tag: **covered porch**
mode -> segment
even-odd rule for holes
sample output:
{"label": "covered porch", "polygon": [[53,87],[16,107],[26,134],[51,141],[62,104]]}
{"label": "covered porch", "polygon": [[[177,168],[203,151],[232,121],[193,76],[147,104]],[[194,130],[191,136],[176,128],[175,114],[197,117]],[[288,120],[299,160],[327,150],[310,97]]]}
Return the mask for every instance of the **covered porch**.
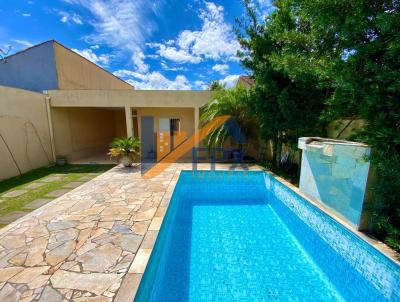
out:
{"label": "covered porch", "polygon": [[58,107],[52,109],[52,115],[54,139],[54,148],[56,152],[56,156],[66,156],[69,162],[75,164],[112,164],[117,162],[107,155],[109,143],[116,137],[125,137],[127,133],[124,108],[74,107]]}
{"label": "covered porch", "polygon": [[212,99],[212,92],[208,91],[120,91],[108,90],[104,91],[98,90],[58,90],[49,92],[51,110],[53,147],[57,156],[66,156],[71,163],[88,164],[108,164],[116,162],[109,159],[107,155],[108,145],[115,137],[133,136],[139,138],[142,143],[142,158],[151,161],[159,160],[196,132],[199,126],[199,108]]}

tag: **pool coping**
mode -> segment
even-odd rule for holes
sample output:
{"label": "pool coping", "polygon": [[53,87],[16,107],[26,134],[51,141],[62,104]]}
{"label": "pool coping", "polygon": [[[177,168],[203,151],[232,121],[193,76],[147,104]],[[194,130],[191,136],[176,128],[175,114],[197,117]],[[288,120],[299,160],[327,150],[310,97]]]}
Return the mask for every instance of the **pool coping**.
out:
{"label": "pool coping", "polygon": [[[337,222],[359,238],[368,244],[398,265],[400,266],[400,254],[395,251],[382,242],[370,237],[356,229],[332,210],[306,196],[300,189],[286,180],[272,172],[258,165],[253,165],[250,171],[260,171],[268,173],[281,183],[286,186],[307,201]],[[142,247],[144,240],[143,240],[126,275],[125,275],[115,298],[114,302],[124,302],[128,295],[134,301],[141,281],[150,259],[152,253],[155,246],[151,248],[146,248]],[[152,219],[151,223],[147,232],[157,232],[157,236],[153,237],[153,244],[155,244],[165,215],[181,172],[192,170],[180,169],[176,169],[172,178],[167,188],[159,206],[162,210],[157,212]],[[216,171],[227,171],[223,169],[216,169]],[[208,168],[203,170],[210,171]]]}

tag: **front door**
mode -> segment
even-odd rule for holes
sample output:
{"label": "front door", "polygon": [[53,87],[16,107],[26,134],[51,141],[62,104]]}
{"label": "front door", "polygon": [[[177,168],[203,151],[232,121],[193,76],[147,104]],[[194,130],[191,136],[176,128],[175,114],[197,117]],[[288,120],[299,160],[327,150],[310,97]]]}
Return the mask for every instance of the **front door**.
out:
{"label": "front door", "polygon": [[155,157],[154,131],[154,120],[153,116],[142,116],[141,119],[141,152],[142,160],[147,161],[154,161]]}
{"label": "front door", "polygon": [[171,144],[170,125],[170,119],[168,118],[160,118],[159,121],[159,130],[157,134],[157,159],[158,161],[164,157],[170,152],[171,148]]}

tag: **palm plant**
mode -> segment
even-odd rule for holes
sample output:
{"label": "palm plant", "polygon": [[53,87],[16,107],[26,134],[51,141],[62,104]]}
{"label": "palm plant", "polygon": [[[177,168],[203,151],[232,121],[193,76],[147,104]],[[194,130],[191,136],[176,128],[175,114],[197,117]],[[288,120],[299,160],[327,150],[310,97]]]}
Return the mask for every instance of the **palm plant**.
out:
{"label": "palm plant", "polygon": [[132,165],[136,155],[138,155],[140,151],[140,146],[141,144],[138,138],[132,137],[122,137],[120,138],[116,138],[111,142],[109,146],[110,148],[108,154],[111,157],[116,157],[120,158],[124,166],[128,167]]}
{"label": "palm plant", "polygon": [[[211,121],[217,117],[229,115],[234,119],[240,128],[241,131],[247,139],[258,137],[258,126],[257,121],[254,116],[251,115],[248,109],[247,103],[249,98],[249,92],[242,85],[234,88],[217,90],[213,100],[201,108],[200,122],[203,125]],[[206,143],[209,148],[216,147],[222,147],[230,135],[227,130],[227,124],[225,124],[210,133],[206,139]],[[239,150],[243,146],[239,143]]]}

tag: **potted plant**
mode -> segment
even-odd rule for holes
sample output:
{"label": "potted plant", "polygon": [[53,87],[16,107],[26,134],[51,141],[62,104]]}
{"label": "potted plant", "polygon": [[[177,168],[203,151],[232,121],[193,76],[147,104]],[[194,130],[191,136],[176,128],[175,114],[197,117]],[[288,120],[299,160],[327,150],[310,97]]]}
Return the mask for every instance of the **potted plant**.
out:
{"label": "potted plant", "polygon": [[138,155],[140,150],[140,142],[137,138],[133,137],[124,137],[120,138],[115,138],[109,146],[110,146],[108,155],[119,158],[122,164],[126,167],[130,167],[134,161],[136,155]]}
{"label": "potted plant", "polygon": [[64,166],[67,162],[67,157],[62,155],[58,155],[57,157],[56,155],[56,165],[59,166]]}

